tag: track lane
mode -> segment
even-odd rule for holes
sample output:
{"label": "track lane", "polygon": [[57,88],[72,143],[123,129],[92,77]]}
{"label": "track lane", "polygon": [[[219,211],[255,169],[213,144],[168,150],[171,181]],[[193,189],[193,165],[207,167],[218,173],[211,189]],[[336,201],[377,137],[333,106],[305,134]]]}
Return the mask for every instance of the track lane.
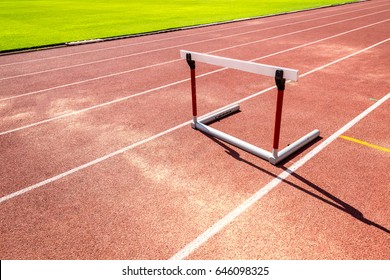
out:
{"label": "track lane", "polygon": [[[1,221],[3,225],[2,237],[8,242],[0,244],[4,258],[14,258],[20,256],[27,258],[128,258],[153,259],[168,258],[195,235],[206,229],[250,195],[262,183],[266,184],[279,169],[247,154],[241,154],[242,160],[232,161],[230,156],[214,142],[205,140],[205,136],[188,128],[184,134],[180,129],[148,143],[118,157],[113,157],[92,167],[65,177],[47,186],[1,204],[1,208],[6,207]],[[341,110],[331,119],[320,122],[327,134],[354,113],[369,106],[362,98],[366,95],[361,95],[362,85],[369,87],[375,80],[367,80],[362,76],[353,86],[341,84],[342,78],[331,71],[325,69],[314,75],[321,84],[330,87],[328,80],[332,78],[334,90],[328,95],[322,97],[315,113],[329,115],[329,108],[345,108],[344,104],[352,102],[346,95],[341,98],[336,93],[342,88],[351,92],[359,92],[357,106],[350,111]],[[226,129],[236,122],[235,133],[242,133],[257,140],[265,138],[259,130],[252,135],[245,134],[246,120],[259,119],[272,110],[274,101],[271,94],[266,94],[245,103],[247,107],[242,113],[215,125]],[[298,86],[291,85],[288,89],[290,93],[310,100],[315,89],[300,90],[311,84],[302,78]],[[305,119],[305,125],[300,127],[296,135],[317,123],[310,115],[299,115],[296,121]],[[359,59],[349,66],[353,69],[364,61],[369,66],[375,62],[371,59]],[[388,89],[388,85],[382,83],[376,92],[378,98],[384,92],[379,89]],[[208,100],[204,100],[205,107],[215,104],[215,96]],[[388,43],[380,47],[381,54],[386,53]],[[223,84],[227,75],[221,75],[216,79]],[[210,78],[204,87],[213,86],[214,78]],[[259,101],[267,106],[265,110],[257,105]],[[331,256],[337,256],[336,251],[326,251]],[[256,166],[268,171],[260,174]],[[31,224],[33,220],[35,231],[31,234]],[[209,162],[212,154],[213,165],[204,165]],[[320,104],[333,104],[323,109]],[[102,139],[100,143],[106,145],[106,139]],[[253,164],[244,165],[243,160]],[[311,105],[305,111],[312,111]],[[301,101],[295,106],[303,106]],[[290,133],[287,138],[295,138]],[[365,94],[371,96],[368,89]],[[98,115],[94,121],[100,121]],[[93,132],[87,129],[87,135]],[[241,176],[236,176],[239,169]],[[127,121],[118,119],[119,123]],[[107,128],[110,133],[115,130]],[[371,50],[367,56],[371,58]],[[44,170],[48,170],[43,166],[39,166]],[[243,180],[248,184],[242,185]],[[161,122],[167,119],[161,118]],[[26,242],[22,244],[18,240]]]}
{"label": "track lane", "polygon": [[[156,96],[149,96],[153,101],[148,102],[144,100],[151,109],[146,109],[145,105],[139,106],[141,100],[132,103],[130,107],[122,105],[114,108],[115,114],[109,113],[113,108],[100,108],[96,113],[82,116],[74,116],[77,120],[70,125],[61,120],[57,123],[49,124],[37,130],[22,132],[21,136],[27,134],[30,139],[13,146],[8,144],[13,138],[1,138],[4,147],[8,147],[5,154],[6,157],[19,159],[23,162],[4,162],[3,175],[5,179],[11,180],[15,177],[21,178],[14,172],[24,172],[28,170],[42,169],[41,164],[37,165],[29,151],[38,152],[38,158],[46,168],[44,170],[49,169],[52,174],[60,173],[67,166],[74,166],[73,158],[80,159],[80,163],[87,161],[83,155],[88,155],[88,158],[96,158],[100,154],[105,154],[116,147],[122,147],[131,141],[139,141],[142,134],[146,138],[150,133],[150,128],[154,127],[154,131],[161,131],[161,125],[154,120],[161,121],[166,129],[178,123],[177,118],[173,118],[172,111],[177,115],[181,109],[179,120],[186,121],[185,107],[188,97],[181,94],[185,91],[182,87],[175,92],[164,90],[176,96],[183,95],[181,101],[183,105],[178,107],[177,103],[171,103],[168,95]],[[98,130],[100,135],[108,135],[103,131],[109,127],[109,131],[113,130],[116,125],[124,136],[120,138],[114,135],[104,140],[105,145],[101,146],[102,140],[94,139]],[[222,104],[215,101],[215,96],[210,94],[208,104],[214,107],[203,107],[204,113],[219,108]],[[154,102],[164,106],[167,119],[158,117],[161,111],[153,110]],[[72,138],[72,134],[78,135],[79,142],[90,143],[86,148],[79,146],[77,141],[68,141]],[[31,180],[39,181],[40,172],[31,174],[38,177],[34,179],[30,174],[22,175],[27,179],[26,183]],[[237,98],[240,91],[244,96],[247,91],[241,88],[229,93],[232,97]],[[54,155],[52,147],[56,147],[60,142],[62,147]],[[110,115],[111,119],[103,121],[101,116]],[[28,155],[32,160],[26,160],[21,154]],[[209,86],[207,90],[220,91],[218,87],[214,89]],[[272,119],[264,119],[265,122],[272,125]],[[87,129],[90,133],[84,133],[83,124]],[[220,78],[226,80],[226,75],[220,75]],[[208,77],[211,83],[216,77]],[[232,88],[234,83],[232,79],[232,86],[223,85],[228,88]],[[20,166],[15,171],[13,165]],[[109,110],[105,113],[99,110]],[[147,134],[143,132],[148,127]],[[225,96],[219,101],[226,100]],[[143,124],[150,124],[145,128]],[[138,126],[139,131],[133,129]],[[259,85],[261,89],[265,85]],[[49,134],[53,136],[47,138]],[[178,101],[177,96],[174,100]],[[17,187],[14,183],[13,188]]]}
{"label": "track lane", "polygon": [[[0,80],[0,85],[4,83],[8,90],[6,95],[2,98],[18,96],[18,95],[25,96],[26,87],[31,92],[39,92],[48,87],[58,87],[58,81],[61,81],[61,85],[88,80],[97,76],[106,76],[102,73],[111,73],[107,74],[109,78],[115,68],[118,73],[132,68],[142,67],[147,63],[148,65],[161,63],[160,59],[165,57],[172,60],[178,59],[175,54],[180,47],[188,47],[189,45],[201,52],[206,52],[211,49],[219,49],[231,45],[235,48],[239,44],[245,47],[245,40],[249,40],[246,44],[253,44],[253,37],[241,36],[241,38],[236,38],[236,35],[232,37],[230,35],[219,38],[217,43],[215,38],[210,39],[188,44],[177,44],[172,47],[166,47],[154,50],[150,50],[144,51],[138,54],[130,54],[114,58],[114,60],[108,59],[103,60],[94,67],[89,67],[96,63],[88,62],[79,66],[88,68],[83,70],[78,67],[72,71],[67,71],[68,67],[62,68],[59,71],[39,73],[39,75],[34,75],[22,76],[19,78],[25,78],[23,84],[15,83],[13,78],[10,80],[6,77]],[[358,19],[371,15],[382,14],[387,10],[381,10],[367,15],[357,16],[354,18],[347,18],[341,17],[341,20],[329,23],[319,24],[314,28],[306,22],[301,26],[285,27],[287,28],[277,30],[262,32],[262,37],[275,39],[280,36],[291,35],[302,32],[310,31],[311,29],[324,28],[328,25],[340,24],[341,29],[342,27],[341,23],[356,19],[357,24],[359,24]],[[207,49],[199,48],[207,41]],[[140,58],[141,64],[132,64]],[[121,59],[121,63],[118,65],[118,59]],[[144,55],[141,59],[138,55]],[[50,74],[49,78],[44,74]],[[149,59],[145,61],[145,54],[147,59]]]}
{"label": "track lane", "polygon": [[[57,161],[57,168],[62,168],[52,170],[51,172],[57,173],[66,165],[65,162],[69,162],[71,164],[73,159],[70,155],[70,150],[75,154],[75,158],[79,158],[83,154],[93,155],[97,156],[96,152],[104,154],[106,149],[111,150],[115,147],[120,147],[125,145],[128,141],[140,139],[133,131],[134,128],[127,125],[132,123],[136,124],[141,122],[136,120],[142,120],[141,124],[145,123],[144,121],[149,119],[149,124],[154,123],[153,126],[161,128],[162,127],[152,120],[157,119],[166,123],[163,119],[156,117],[161,112],[151,109],[145,110],[145,107],[140,108],[141,111],[138,116],[134,119],[134,113],[139,103],[134,103],[132,109],[127,106],[123,108],[123,106],[115,108],[116,112],[120,107],[123,113],[119,114],[113,115],[110,112],[110,107],[106,113],[104,113],[97,111],[94,118],[92,115],[80,116],[79,121],[73,123],[78,123],[81,119],[89,120],[84,124],[89,128],[93,122],[93,118],[99,126],[95,128],[100,130],[105,127],[112,127],[114,120],[111,118],[107,124],[103,125],[101,118],[102,115],[108,115],[115,116],[118,121],[119,128],[124,134],[129,133],[129,138],[122,139],[118,142],[122,143],[118,145],[116,137],[111,139],[104,148],[98,140],[93,141],[96,131],[92,131],[92,135],[85,140],[81,140],[88,135],[84,134],[86,133],[80,134],[80,127],[66,126],[66,120],[63,126],[61,122],[56,124],[51,124],[33,132],[26,132],[21,135],[29,135],[30,141],[26,140],[26,142],[32,144],[36,143],[38,139],[42,138],[44,141],[38,140],[39,145],[35,147],[26,146],[25,143],[19,143],[23,146],[18,146],[10,147],[5,155],[9,155],[10,158],[15,158],[26,159],[18,154],[23,153],[29,155],[28,150],[37,151],[37,148],[43,152],[38,155],[45,157],[50,157],[50,160],[43,160],[43,162],[47,162],[49,165],[54,163],[52,157],[56,163]],[[51,155],[51,149],[52,145],[56,146],[58,144],[56,136],[53,136],[46,144],[45,142],[46,136],[50,131],[52,135],[54,131],[59,131],[53,135],[61,135],[60,139],[63,139],[62,149],[69,151],[65,153],[66,157],[61,156],[62,151],[61,148],[56,156]],[[96,146],[92,145],[88,146],[86,152],[82,147],[76,148],[77,142],[76,140],[70,142],[66,139],[72,139],[72,134],[75,133],[81,136],[75,139],[80,139],[79,141],[83,141],[86,143],[95,143]],[[22,163],[15,163],[21,166],[28,165],[24,168],[19,168],[20,173],[31,168],[31,171],[38,167],[29,165],[35,165],[34,161],[25,161]],[[13,173],[8,170],[12,170],[12,163],[7,163],[4,167],[4,178],[9,178],[11,181]],[[165,100],[164,103],[156,102],[159,104],[165,104],[165,108],[169,108],[173,105],[176,109],[167,109],[167,116],[173,116],[168,113],[176,110],[176,114],[178,113],[177,106],[169,101]],[[205,113],[212,110],[220,107],[223,103],[216,103],[212,100],[213,107],[206,107]],[[184,106],[180,106],[182,111],[181,118],[185,122],[186,116]],[[12,141],[12,138],[5,138],[1,140],[6,148],[8,141]],[[242,90],[238,90],[233,93],[234,98],[238,98],[237,94]],[[181,93],[183,91],[178,90],[175,95],[178,96],[183,96]],[[181,102],[187,102],[184,100],[188,100],[188,96],[184,96]],[[147,105],[154,106],[154,103],[147,102]],[[225,79],[226,75],[221,75],[220,78]],[[177,121],[177,119],[171,119],[168,122]],[[126,115],[124,123],[121,118]],[[245,90],[240,94],[245,94]],[[272,125],[272,120],[268,122]],[[216,79],[213,76],[211,80]],[[150,114],[153,110],[154,114]],[[105,134],[103,130],[101,134]],[[80,152],[80,156],[76,155]],[[248,79],[248,84],[251,82]],[[11,168],[6,168],[7,165]],[[126,130],[126,123],[128,128]],[[44,143],[44,146],[40,143]],[[154,98],[155,101],[158,100]],[[75,128],[76,130],[72,132]]]}
{"label": "track lane", "polygon": [[[46,111],[49,119],[65,114],[79,110],[84,110],[86,105],[93,103],[106,102],[111,105],[110,99],[113,94],[118,95],[123,95],[119,99],[132,96],[126,90],[133,88],[142,91],[147,89],[137,84],[141,77],[147,72],[147,68],[137,73],[133,73],[136,69],[123,72],[110,78],[112,83],[106,84],[104,80],[96,79],[92,79],[91,82],[95,83],[95,91],[89,91],[90,82],[85,84],[74,83],[70,84],[64,88],[60,87],[51,91],[49,100],[44,96],[38,96],[34,98],[34,103],[29,103],[23,100],[16,100],[2,106],[2,110],[6,112],[10,115],[3,123],[2,131],[12,130],[12,125],[14,121],[21,127],[29,124],[29,122],[36,120],[34,117],[42,115],[42,111]],[[240,54],[239,50],[230,49],[220,53],[223,55],[245,59],[251,59],[255,54],[259,57],[274,57],[272,53],[280,53],[284,50],[278,51],[282,38],[272,41],[268,41],[266,47],[259,49],[257,45],[249,46],[245,46],[248,52],[252,56],[242,55],[235,55]],[[340,36],[341,41],[349,31],[356,34],[350,34],[357,36],[364,33],[366,27],[371,33],[380,32],[385,33],[383,26],[388,23],[385,21],[374,22],[366,26],[362,26],[343,32],[313,41],[303,41],[291,43],[292,47],[288,50],[295,50],[301,47],[307,48],[306,46],[324,39]],[[173,64],[169,63],[160,65],[161,70],[165,73],[174,70],[174,65],[180,65],[181,61],[177,59]],[[159,87],[161,80],[152,78],[147,83],[148,87]],[[183,76],[183,71],[180,72],[174,71],[165,82],[174,82],[175,78],[179,75]],[[58,99],[57,95],[67,99],[67,104],[62,103],[56,106]],[[128,85],[123,83],[123,76],[127,76]],[[338,42],[336,42],[333,48],[336,52]],[[16,110],[14,118],[12,115],[12,110]],[[268,62],[274,64],[274,58]],[[26,111],[32,112],[29,114],[22,114]],[[309,35],[307,40],[314,40]],[[43,90],[42,94],[50,93]],[[303,45],[296,46],[295,44],[303,44]],[[38,102],[40,106],[35,106]],[[78,97],[82,94],[83,98]],[[65,109],[64,113],[60,111]],[[375,27],[376,23],[379,26]],[[313,48],[314,52],[317,49]],[[42,92],[37,92],[38,95]],[[39,110],[38,112],[33,112]]]}

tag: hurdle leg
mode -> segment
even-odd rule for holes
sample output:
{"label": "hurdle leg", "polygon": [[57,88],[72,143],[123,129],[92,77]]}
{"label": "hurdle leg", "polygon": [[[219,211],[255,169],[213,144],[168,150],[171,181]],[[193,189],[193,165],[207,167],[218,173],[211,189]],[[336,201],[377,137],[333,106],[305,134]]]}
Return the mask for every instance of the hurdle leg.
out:
{"label": "hurdle leg", "polygon": [[285,85],[285,80],[283,77],[283,70],[277,70],[275,76],[275,80],[278,91],[277,98],[277,103],[276,107],[275,120],[274,137],[272,155],[269,159],[270,163],[275,165],[317,138],[320,134],[320,130],[314,130],[280,151],[279,150],[279,144],[281,125],[282,110],[283,104],[283,100]]}
{"label": "hurdle leg", "polygon": [[189,53],[186,54],[186,59],[188,64],[190,68],[191,84],[192,107],[193,118],[193,122],[192,127],[195,128],[196,128],[195,124],[197,123],[197,107],[196,88],[196,82],[195,61],[191,59],[191,54]]}
{"label": "hurdle leg", "polygon": [[283,70],[277,70],[275,76],[275,82],[277,86],[278,90],[277,96],[277,100],[275,116],[274,133],[273,145],[273,149],[272,153],[275,159],[276,158],[278,157],[279,142],[280,138],[281,122],[282,113],[283,101],[285,85],[285,80],[283,77]]}

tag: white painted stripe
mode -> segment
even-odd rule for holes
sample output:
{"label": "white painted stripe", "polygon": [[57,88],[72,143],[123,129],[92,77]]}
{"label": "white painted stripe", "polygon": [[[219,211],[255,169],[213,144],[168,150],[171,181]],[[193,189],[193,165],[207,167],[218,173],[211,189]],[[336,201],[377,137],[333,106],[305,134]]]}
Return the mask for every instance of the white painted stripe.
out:
{"label": "white painted stripe", "polygon": [[[119,150],[114,152],[75,168],[43,181],[10,194],[0,198],[0,203],[35,189],[46,185],[47,184],[63,178],[69,175],[86,168],[103,161],[114,156],[121,154],[131,149],[139,146],[169,133],[191,123],[191,120],[174,127],[138,142],[130,145]],[[232,103],[222,108],[220,108],[204,116],[201,116],[200,119],[204,118],[226,108],[243,102],[264,93],[276,88],[276,85],[268,88],[254,94]],[[316,70],[317,72],[325,67],[321,67]],[[385,41],[383,41],[374,45],[377,46]],[[363,50],[367,50],[374,46],[369,47]],[[361,50],[355,54],[363,52]],[[310,73],[314,73],[316,71],[310,71]],[[328,66],[334,64],[330,63]],[[306,76],[305,74],[300,77]],[[351,55],[347,56],[351,58]],[[343,59],[339,59],[338,62]],[[386,97],[388,98],[389,93]],[[219,69],[215,71],[220,71]],[[378,102],[373,105],[379,103]]]}
{"label": "white painted stripe", "polygon": [[185,82],[190,80],[190,78],[183,80],[172,83],[162,86],[151,89],[131,95],[120,98],[93,106],[85,108],[80,110],[74,111],[70,113],[64,114],[54,117],[37,122],[19,127],[12,129],[6,131],[0,132],[0,136],[19,131],[25,129],[40,125],[47,123],[67,117],[73,116],[78,114],[109,105],[110,105],[127,100],[133,98],[149,93],[154,92]]}
{"label": "white painted stripe", "polygon": [[325,148],[340,136],[390,98],[390,92],[376,103],[375,103],[341,128],[307,154],[289,168],[280,174],[274,179],[263,187],[237,207],[205,231],[181,250],[170,258],[170,260],[181,260],[187,258],[192,253],[206,243],[209,239],[222,230],[267,194],[281,183],[288,177]]}
{"label": "white painted stripe", "polygon": [[99,158],[67,171],[55,176],[48,179],[15,192],[0,198],[0,203],[4,202],[10,199],[21,195],[25,193],[46,185],[53,182],[61,179],[67,176],[87,168],[108,159],[120,154],[151,141],[169,133],[187,125],[188,125],[192,122],[189,121],[154,135],[141,141],[137,142],[133,144],[111,153]]}
{"label": "white painted stripe", "polygon": [[303,74],[300,76],[302,77],[306,76],[323,69],[329,66],[337,63],[344,60],[359,54],[364,52],[377,46],[387,42],[390,41],[390,38],[388,38],[384,40],[368,47],[366,48],[351,54],[341,58],[329,63],[314,69]]}
{"label": "white painted stripe", "polygon": [[22,94],[8,97],[1,99],[0,98],[0,102],[31,95],[45,92],[49,91],[68,87],[82,84],[99,80],[113,77],[130,73],[141,70],[147,69],[153,67],[160,66],[171,63],[176,62],[181,60],[179,59],[175,60],[174,60],[146,66],[121,72],[111,74],[97,77],[89,79],[71,83],[53,87],[41,90],[39,90]]}
{"label": "white painted stripe", "polygon": [[390,19],[385,19],[387,20],[384,20],[353,29],[343,32],[330,36],[317,40],[307,43],[294,47],[267,55],[262,57],[250,60],[251,61],[256,61],[260,59],[266,58],[297,49],[315,44],[321,42],[331,39],[341,36],[360,30],[367,28],[390,21]]}
{"label": "white painted stripe", "polygon": [[[164,48],[152,50],[145,51],[127,55],[119,56],[112,58],[103,59],[95,61],[87,62],[79,64],[61,67],[45,70],[29,73],[12,76],[1,78],[0,77],[0,81],[8,80],[18,78],[22,78],[35,75],[39,75],[56,71],[61,71],[79,67],[89,66],[94,64],[106,62],[119,59],[128,58],[134,56],[148,54],[152,52],[155,52],[173,48],[174,47],[167,47],[169,48]],[[130,72],[142,69],[154,67],[159,65],[163,63],[157,63],[159,64],[150,65],[129,70],[124,72]],[[170,60],[172,61],[162,62],[165,63],[170,63],[176,61],[174,60]],[[118,73],[122,75],[123,72]],[[109,75],[106,77],[110,77],[110,75]],[[86,80],[84,81],[88,81],[90,80]]]}
{"label": "white painted stripe", "polygon": [[[237,26],[225,28],[203,32],[198,32],[195,34],[189,34],[178,36],[172,36],[172,37],[153,40],[143,42],[126,44],[115,46],[110,47],[106,47],[98,49],[83,51],[67,54],[35,59],[27,60],[16,62],[4,64],[0,64],[0,67],[17,65],[21,64],[32,63],[42,61],[67,57],[83,54],[85,54],[103,51],[139,45],[144,45],[157,42],[170,40],[174,40],[185,37],[191,37],[206,34],[218,32],[235,29],[244,28],[249,27],[245,25],[243,26]],[[262,31],[270,29],[283,27],[312,21],[342,15],[359,12],[366,10],[373,9],[389,5],[388,3],[379,5],[373,6],[361,9],[360,8],[355,10],[340,13],[336,14],[332,14],[327,16],[291,23],[280,25],[273,27],[257,30]],[[293,19],[307,16],[311,16],[319,14],[324,14],[329,12],[329,10],[323,10],[325,11],[313,12],[309,14],[304,14],[296,15]],[[257,23],[258,25],[263,24],[267,24],[286,20],[286,18],[285,17],[270,21]],[[343,7],[338,7],[339,10],[344,9],[350,9],[350,7],[341,6]],[[239,36],[248,32],[242,32],[236,35]]]}
{"label": "white painted stripe", "polygon": [[[263,39],[251,42],[241,44],[228,47],[214,51],[208,53],[220,52],[223,51],[240,47],[242,47],[257,43],[258,43],[269,40],[269,39],[270,38],[265,38],[267,39]],[[348,19],[328,24],[321,26],[314,27],[308,28],[304,30],[295,31],[288,34],[287,35],[294,35],[299,33],[308,31],[316,29],[322,27],[332,25],[336,23],[340,23],[342,22],[351,20],[352,19]],[[286,35],[282,34],[282,35],[275,36],[271,38],[270,39],[276,39],[286,36]],[[364,16],[353,18],[355,19],[367,16],[368,15],[364,15]],[[389,10],[384,10],[387,11]]]}
{"label": "white painted stripe", "polygon": [[[59,115],[58,116],[40,121],[12,129],[6,131],[0,132],[0,136],[36,126],[67,117],[72,116],[101,107],[130,99],[134,97],[139,96],[165,88],[170,86],[179,84],[187,81],[190,79],[185,79],[170,84],[155,88],[132,95],[117,99],[104,103],[89,107],[76,111],[70,113]],[[274,53],[250,60],[251,61],[255,61],[273,56],[300,48],[308,46],[316,43],[330,39],[350,33],[359,30],[389,21],[390,19],[385,20],[357,28],[334,35],[321,39],[298,46],[294,47]],[[223,71],[228,68],[223,68],[214,71],[205,73],[197,76],[197,78],[203,77]],[[128,73],[139,69],[134,69],[119,74]],[[364,51],[368,49],[363,49],[359,53]],[[349,56],[357,55],[354,53]],[[300,76],[308,75],[306,73]],[[182,60],[178,59],[173,62]],[[158,65],[166,64],[162,63]],[[377,43],[379,44],[383,42]]]}

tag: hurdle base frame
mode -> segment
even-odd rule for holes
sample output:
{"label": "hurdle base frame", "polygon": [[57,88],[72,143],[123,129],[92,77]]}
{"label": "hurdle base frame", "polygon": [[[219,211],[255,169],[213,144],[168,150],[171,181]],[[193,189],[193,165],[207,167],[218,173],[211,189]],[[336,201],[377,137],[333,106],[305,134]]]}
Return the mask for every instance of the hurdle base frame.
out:
{"label": "hurdle base frame", "polygon": [[207,125],[237,112],[240,110],[240,106],[241,105],[237,104],[198,120],[195,117],[191,125],[194,129],[198,130],[206,134],[219,139],[254,155],[270,162],[271,164],[276,165],[280,162],[296,152],[314,140],[320,135],[320,131],[317,129],[312,131],[286,147],[280,151],[273,149],[272,152],[267,151],[251,144],[235,137],[218,130]]}

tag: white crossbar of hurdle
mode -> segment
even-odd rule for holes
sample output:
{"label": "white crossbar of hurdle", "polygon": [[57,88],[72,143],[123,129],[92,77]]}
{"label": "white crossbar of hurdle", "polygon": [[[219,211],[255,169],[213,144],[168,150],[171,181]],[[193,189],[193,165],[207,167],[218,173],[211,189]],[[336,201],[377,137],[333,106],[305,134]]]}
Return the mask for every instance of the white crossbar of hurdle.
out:
{"label": "white crossbar of hurdle", "polygon": [[[235,146],[266,160],[275,165],[315,139],[320,135],[320,130],[314,130],[287,147],[279,151],[279,145],[283,99],[286,79],[294,81],[298,81],[298,70],[256,63],[211,55],[181,50],[180,53],[181,58],[185,59],[190,67],[191,81],[192,106],[193,120],[192,127],[205,133]],[[243,71],[267,76],[274,77],[278,91],[275,118],[273,146],[272,152],[267,151],[237,138],[206,125],[238,111],[241,106],[235,105],[199,120],[197,114],[196,82],[195,69],[195,61],[214,65]]]}

